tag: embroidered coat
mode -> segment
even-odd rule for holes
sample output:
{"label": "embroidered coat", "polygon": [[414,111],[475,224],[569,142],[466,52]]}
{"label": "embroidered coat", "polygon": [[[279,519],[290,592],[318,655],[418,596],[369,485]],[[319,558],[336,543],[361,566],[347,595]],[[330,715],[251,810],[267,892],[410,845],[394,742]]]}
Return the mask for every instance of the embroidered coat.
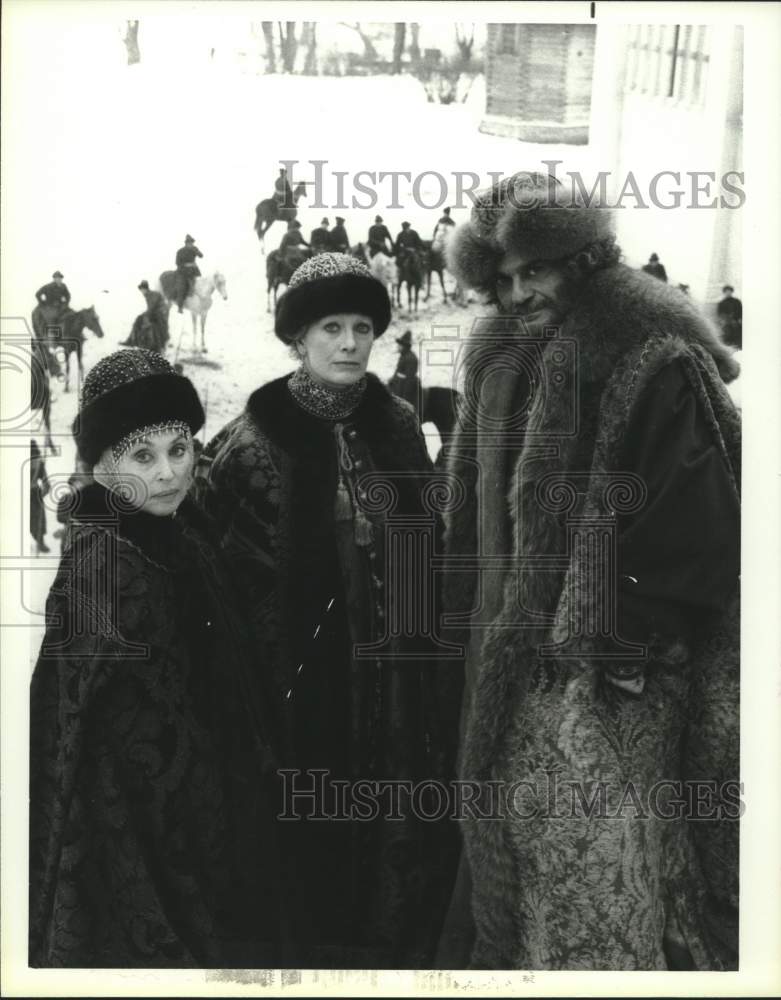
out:
{"label": "embroidered coat", "polygon": [[68,522],[63,557],[46,605],[47,630],[31,684],[29,961],[31,966],[150,968],[266,965],[278,924],[273,881],[277,865],[271,853],[268,822],[261,809],[263,783],[271,766],[262,724],[263,700],[248,666],[237,602],[205,516],[187,499],[172,519],[124,510],[101,485],[83,486]]}
{"label": "embroidered coat", "polygon": [[[414,411],[370,375],[361,403],[344,421],[323,419],[301,409],[288,388],[289,375],[254,391],[244,413],[224,428],[203,452],[197,482],[198,493],[221,526],[223,548],[253,612],[252,633],[259,669],[268,673],[273,688],[284,766],[298,771],[325,770],[327,789],[311,793],[311,808],[333,814],[332,780],[343,780],[350,796],[357,780],[419,782],[453,776],[460,689],[458,663],[437,660],[438,647],[419,636],[419,625],[408,638],[385,629],[402,615],[393,580],[401,579],[405,598],[417,585],[414,569],[401,563],[400,549],[388,552],[384,533],[391,517],[407,518],[433,540],[438,522],[426,499],[432,468]],[[286,875],[290,904],[286,917],[294,947],[279,962],[296,967],[425,967],[430,964],[450,889],[457,851],[456,831],[448,821],[419,822],[404,803],[400,819],[386,820],[387,805],[370,821],[325,822],[296,819],[279,828],[287,852]],[[314,789],[312,776],[299,773],[295,788]],[[375,644],[375,651],[357,655],[355,643]],[[337,487],[341,472],[352,501]],[[292,779],[280,788],[277,811]]]}
{"label": "embroidered coat", "polygon": [[[511,451],[505,476],[490,451],[478,452],[477,419],[466,414],[450,451],[450,472],[462,481],[468,501],[448,517],[446,553],[467,556],[497,550],[495,521],[481,522],[477,496],[507,495],[508,535],[504,551],[518,560],[498,590],[498,610],[482,629],[462,632],[471,647],[460,776],[481,786],[485,808],[503,818],[463,823],[475,937],[470,960],[475,968],[576,969],[663,969],[680,960],[699,970],[737,967],[739,740],[739,420],[724,384],[738,368],[689,301],[660,282],[620,265],[596,273],[557,337],[539,344],[526,421]],[[446,608],[481,622],[480,603],[490,599],[490,582],[480,590],[474,571],[448,574]],[[617,540],[616,592],[592,555],[608,533]],[[698,781],[716,782],[698,822],[696,804],[679,802]],[[620,643],[601,633],[610,609]],[[637,661],[627,643],[643,646],[648,656]]]}

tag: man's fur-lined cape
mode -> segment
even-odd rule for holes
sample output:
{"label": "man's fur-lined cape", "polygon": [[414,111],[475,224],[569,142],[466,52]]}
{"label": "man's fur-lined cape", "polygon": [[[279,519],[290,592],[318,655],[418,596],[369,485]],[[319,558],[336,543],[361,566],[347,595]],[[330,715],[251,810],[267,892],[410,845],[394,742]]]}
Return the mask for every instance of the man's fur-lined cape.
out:
{"label": "man's fur-lined cape", "polygon": [[[605,696],[594,641],[584,636],[563,659],[540,658],[538,645],[556,643],[568,635],[569,606],[583,568],[571,552],[567,569],[549,571],[533,568],[509,575],[501,611],[487,630],[468,700],[461,777],[471,781],[542,781],[550,772],[581,787],[588,797],[600,781],[614,792],[630,783],[644,796],[661,778],[738,778],[739,625],[737,604],[694,645],[674,635],[655,637],[643,696]],[[466,823],[464,833],[473,886],[472,908],[478,935],[471,962],[478,968],[666,969],[661,940],[676,922],[699,970],[733,968],[736,961],[737,823],[634,820],[629,817],[596,822],[584,816]],[[650,381],[670,363],[681,364],[737,498],[740,461],[740,423],[724,383],[735,377],[739,367],[686,297],[647,276],[617,264],[592,275],[581,298],[554,339],[542,349],[540,386],[529,412],[526,441],[516,458],[508,496],[515,555],[526,560],[568,552],[566,518],[538,501],[544,478],[560,472],[563,482],[578,472],[578,495],[570,515],[594,516],[605,513],[605,482],[619,469],[627,425]],[[447,554],[475,555],[479,550],[475,424],[460,427],[450,453],[450,472],[464,484],[467,502],[451,515],[447,528]],[[477,604],[474,573],[454,572],[446,576],[446,611],[468,612]],[[575,342],[577,368],[558,382],[557,350],[562,339]],[[579,420],[576,433],[564,434],[574,392]],[[598,591],[585,613],[600,612]],[[546,456],[535,452],[541,441],[549,447]]]}

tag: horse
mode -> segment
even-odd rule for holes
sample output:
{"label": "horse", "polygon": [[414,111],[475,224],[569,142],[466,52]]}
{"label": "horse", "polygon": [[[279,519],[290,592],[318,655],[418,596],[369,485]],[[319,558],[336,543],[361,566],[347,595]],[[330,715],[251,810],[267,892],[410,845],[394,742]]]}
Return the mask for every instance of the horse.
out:
{"label": "horse", "polygon": [[254,228],[261,243],[261,247],[264,253],[264,236],[276,221],[289,222],[297,217],[297,203],[306,193],[306,182],[301,181],[292,191],[293,206],[289,207],[281,206],[275,198],[267,198],[258,203],[255,210]]}
{"label": "horse", "polygon": [[[80,378],[83,376],[83,346],[85,339],[84,330],[88,329],[100,339],[105,335],[94,306],[78,310],[67,308],[55,324],[46,322],[38,306],[33,311],[32,317],[34,330],[39,341],[49,350],[59,348],[63,349],[65,364],[65,392],[69,391],[70,359],[71,353],[76,352]],[[59,374],[59,371],[55,371],[49,362],[49,370],[51,374]]]}
{"label": "horse", "polygon": [[423,241],[425,252],[425,268],[427,279],[427,289],[424,302],[429,300],[431,292],[431,284],[432,272],[438,275],[443,296],[443,301],[447,304],[448,298],[444,281],[445,264],[444,241],[437,240],[436,244],[431,241]]}
{"label": "horse", "polygon": [[462,395],[456,390],[451,388],[433,386],[422,389],[420,423],[434,423],[440,436],[441,446],[435,461],[435,467],[444,469],[447,453],[447,449],[453,440]]}
{"label": "horse", "polygon": [[407,247],[401,250],[398,259],[398,270],[397,303],[401,308],[401,287],[403,283],[407,285],[408,308],[411,314],[413,308],[413,291],[414,293],[414,313],[418,312],[418,296],[423,283],[424,268],[423,255],[417,248]]}
{"label": "horse", "polygon": [[398,296],[399,276],[398,267],[395,258],[379,250],[372,258],[368,254],[368,250],[364,244],[365,258],[372,275],[383,284],[387,291],[392,305]]}
{"label": "horse", "polygon": [[[212,305],[212,296],[216,289],[224,300],[228,300],[226,280],[221,271],[216,271],[210,276],[200,276],[196,278],[183,306],[190,312],[192,321],[193,345],[193,353],[196,349],[197,322],[200,318],[201,346],[201,353],[207,353],[205,342],[205,328],[207,314]],[[169,306],[176,300],[177,292],[177,275],[175,271],[166,271],[159,275],[159,286]]]}
{"label": "horse", "polygon": [[271,313],[271,295],[273,291],[275,307],[277,302],[278,286],[283,285],[288,285],[294,271],[307,259],[311,256],[311,251],[304,247],[298,246],[288,248],[283,254],[277,249],[271,251],[266,260],[267,296],[267,311]]}

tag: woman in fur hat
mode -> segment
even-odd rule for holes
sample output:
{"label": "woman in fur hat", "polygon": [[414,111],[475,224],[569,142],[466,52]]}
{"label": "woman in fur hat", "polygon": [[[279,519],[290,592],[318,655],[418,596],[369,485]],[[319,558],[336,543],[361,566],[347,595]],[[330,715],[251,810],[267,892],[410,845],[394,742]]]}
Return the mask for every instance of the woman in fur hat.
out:
{"label": "woman in fur hat", "polygon": [[75,493],[60,567],[47,602],[47,629],[31,685],[30,882],[29,963],[35,967],[195,967],[264,964],[265,920],[277,921],[262,870],[273,871],[275,862],[260,849],[263,832],[259,802],[266,751],[256,679],[249,670],[229,575],[224,570],[206,517],[187,496],[193,464],[193,437],[205,418],[195,388],[155,352],[127,349],[104,358],[88,373],[73,430],[80,454],[95,479]]}
{"label": "woman in fur hat", "polygon": [[[310,259],[295,272],[276,309],[275,331],[299,363],[295,371],[254,391],[244,411],[206,447],[199,469],[199,492],[221,526],[223,545],[251,607],[255,609],[253,634],[259,660],[270,672],[285,739],[285,767],[293,769],[280,784],[277,811],[289,817],[279,830],[284,845],[289,924],[295,948],[277,963],[297,967],[429,967],[454,867],[453,833],[447,820],[420,822],[405,801],[394,820],[387,820],[388,798],[358,814],[356,782],[419,781],[447,776],[452,768],[460,688],[449,662],[436,663],[437,646],[416,627],[405,638],[396,624],[403,611],[388,584],[403,568],[385,544],[387,525],[382,498],[393,496],[393,514],[434,533],[436,522],[425,501],[432,468],[413,408],[393,395],[367,368],[375,340],[390,323],[390,303],[384,286],[372,277],[366,265],[342,253],[324,253]],[[404,577],[405,597],[414,583]]]}

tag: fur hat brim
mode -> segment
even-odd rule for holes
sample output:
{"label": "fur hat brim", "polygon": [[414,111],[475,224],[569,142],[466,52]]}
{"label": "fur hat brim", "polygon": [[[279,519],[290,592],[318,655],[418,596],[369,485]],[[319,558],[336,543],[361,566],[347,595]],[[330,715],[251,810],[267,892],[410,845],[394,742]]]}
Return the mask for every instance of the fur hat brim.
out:
{"label": "fur hat brim", "polygon": [[81,409],[72,424],[72,431],[80,455],[88,465],[93,466],[107,448],[112,447],[128,434],[145,426],[176,420],[186,423],[194,435],[203,425],[206,418],[197,392],[189,379],[180,375],[161,373],[132,380],[100,396]]}
{"label": "fur hat brim", "polygon": [[372,319],[375,337],[379,337],[387,329],[391,319],[391,306],[387,292],[383,284],[374,277],[345,273],[308,281],[297,286],[288,288],[278,300],[275,315],[275,335],[284,342],[291,344],[303,327],[328,315],[344,313],[364,314]]}
{"label": "fur hat brim", "polygon": [[446,250],[449,268],[461,284],[485,292],[494,291],[499,260],[506,254],[516,254],[528,260],[559,260],[571,257],[589,245],[615,235],[613,212],[604,206],[586,204],[577,194],[557,191],[525,204],[514,198],[503,195],[501,203],[495,204],[499,195],[492,192],[474,207],[470,221],[456,228]]}

